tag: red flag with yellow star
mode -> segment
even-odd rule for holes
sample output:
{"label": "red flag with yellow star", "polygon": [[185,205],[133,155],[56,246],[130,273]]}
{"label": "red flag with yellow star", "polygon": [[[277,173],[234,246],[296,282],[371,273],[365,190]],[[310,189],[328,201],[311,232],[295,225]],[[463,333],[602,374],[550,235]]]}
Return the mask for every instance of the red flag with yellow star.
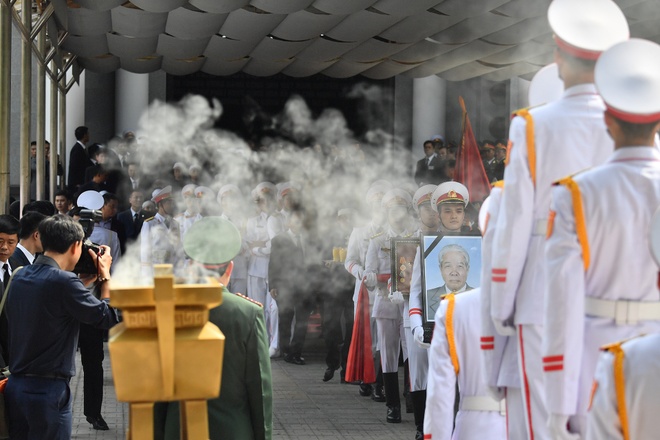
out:
{"label": "red flag with yellow star", "polygon": [[459,102],[463,111],[463,127],[461,141],[456,158],[455,181],[459,182],[466,186],[468,190],[470,198],[470,202],[482,202],[490,193],[491,187],[484,168],[477,142],[475,138],[463,98],[459,96]]}

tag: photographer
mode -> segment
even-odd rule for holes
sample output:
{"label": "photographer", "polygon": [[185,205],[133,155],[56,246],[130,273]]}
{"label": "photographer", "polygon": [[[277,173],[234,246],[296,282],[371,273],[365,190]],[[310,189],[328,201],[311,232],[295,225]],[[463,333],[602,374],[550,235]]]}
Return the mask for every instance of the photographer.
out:
{"label": "photographer", "polygon": [[[98,275],[79,277],[71,272],[82,255],[84,233],[82,226],[67,216],[56,215],[41,222],[39,230],[44,253],[14,276],[9,289],[4,310],[8,320],[9,328],[10,377],[5,392],[8,410],[9,430],[11,439],[37,438],[50,439],[67,439],[71,437],[72,419],[72,396],[69,386],[70,379],[75,373],[75,355],[80,322],[100,328],[110,328],[118,322],[117,312],[108,305],[110,291],[108,282],[112,260],[108,247],[102,246],[104,252],[97,256],[92,250],[88,251],[97,268]],[[101,300],[94,297],[86,285],[91,286],[95,281],[99,286]]]}

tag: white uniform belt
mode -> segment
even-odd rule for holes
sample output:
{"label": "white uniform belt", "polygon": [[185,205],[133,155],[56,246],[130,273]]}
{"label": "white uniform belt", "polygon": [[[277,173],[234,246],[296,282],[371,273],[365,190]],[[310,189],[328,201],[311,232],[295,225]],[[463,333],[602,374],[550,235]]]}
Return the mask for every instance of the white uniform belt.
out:
{"label": "white uniform belt", "polygon": [[539,219],[534,221],[532,231],[532,236],[546,236],[547,234],[548,220],[549,219],[545,218],[543,219]]}
{"label": "white uniform belt", "polygon": [[660,302],[654,301],[607,300],[590,297],[586,297],[585,304],[585,314],[589,316],[614,319],[616,325],[623,325],[636,324],[640,321],[651,320],[660,320]]}
{"label": "white uniform belt", "polygon": [[506,414],[506,401],[504,398],[499,402],[488,396],[461,396],[460,409],[463,411],[476,411],[499,412],[503,415]]}

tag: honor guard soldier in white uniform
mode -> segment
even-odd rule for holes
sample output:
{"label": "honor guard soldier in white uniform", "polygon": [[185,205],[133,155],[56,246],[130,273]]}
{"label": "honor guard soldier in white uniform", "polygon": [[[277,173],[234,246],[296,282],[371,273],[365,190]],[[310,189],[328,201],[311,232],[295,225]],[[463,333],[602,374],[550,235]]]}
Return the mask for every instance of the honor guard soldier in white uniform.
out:
{"label": "honor guard soldier in white uniform", "polygon": [[181,250],[179,224],[171,217],[174,211],[175,203],[171,193],[172,187],[168,185],[164,188],[155,192],[152,200],[156,205],[158,210],[154,217],[145,220],[140,233],[141,247],[141,275],[152,280],[153,277],[153,264],[171,264],[175,265],[179,262]]}
{"label": "honor guard soldier in white uniform", "polygon": [[[613,439],[620,440],[655,438],[660,430],[660,425],[657,416],[660,392],[660,332],[604,346],[597,366],[587,425],[587,440]],[[656,264],[660,267],[660,209],[654,214],[650,228],[650,245]]]}
{"label": "honor guard soldier in white uniform", "polygon": [[374,297],[373,291],[368,293],[369,301],[369,314],[371,318],[369,324],[360,322],[357,315],[358,296],[363,283],[366,255],[370,240],[383,234],[383,226],[386,221],[381,203],[383,195],[391,188],[391,184],[385,181],[373,184],[368,190],[365,199],[371,218],[367,225],[354,228],[349,238],[345,266],[346,270],[355,277],[355,288],[353,297],[354,307],[354,314],[357,320],[354,325],[369,325],[372,342],[372,353],[374,357],[374,363],[376,370],[376,384],[373,388],[371,384],[360,383],[360,396],[372,396],[373,400],[380,402],[384,401],[382,378],[382,371],[380,365],[380,357],[378,353],[377,332],[375,318],[371,317],[373,309]]}
{"label": "honor guard soldier in white uniform", "polygon": [[174,220],[179,224],[181,239],[182,241],[186,231],[196,222],[203,218],[199,212],[199,200],[195,194],[195,184],[187,184],[182,188],[181,193],[182,199],[185,207],[185,211],[174,216]]}
{"label": "honor guard soldier in white uniform", "polygon": [[600,56],[595,69],[595,85],[606,103],[605,122],[615,144],[615,151],[605,164],[571,177],[561,179],[553,190],[546,248],[546,266],[549,296],[545,299],[546,325],[543,342],[543,368],[545,372],[546,397],[550,414],[550,425],[555,438],[574,438],[566,430],[567,418],[572,432],[585,434],[587,407],[597,361],[599,346],[660,329],[660,305],[657,283],[657,268],[646,245],[649,227],[654,211],[660,204],[660,153],[654,146],[654,135],[660,127],[660,45],[644,40],[632,39],[614,46]]}
{"label": "honor guard soldier in white uniform", "polygon": [[499,401],[506,398],[506,417],[508,437],[512,439],[523,439],[527,437],[525,425],[524,413],[517,359],[517,347],[515,337],[499,335],[492,322],[490,305],[491,301],[490,291],[491,287],[491,258],[493,237],[499,211],[504,182],[500,181],[494,183],[489,197],[483,202],[479,215],[479,227],[483,234],[482,245],[481,278],[481,334],[480,343],[483,374],[486,386],[490,392],[490,396]]}
{"label": "honor guard soldier in white uniform", "polygon": [[[507,438],[504,402],[495,400],[489,393],[484,377],[480,355],[480,306],[481,294],[479,288],[459,294],[449,293],[442,302],[438,310],[429,356],[428,392],[426,412],[424,420],[424,439],[441,440],[459,439],[464,440],[503,440]],[[454,422],[454,410],[456,387],[457,383],[460,397],[460,406]]]}
{"label": "honor guard soldier in white uniform", "polygon": [[[469,200],[469,194],[467,188],[459,182],[450,181],[440,184],[433,193],[431,199],[431,206],[438,214],[440,222],[436,233],[457,233],[461,231],[465,215],[465,208]],[[423,316],[421,254],[419,250],[414,262],[411,284],[409,317],[414,340],[420,347],[428,348],[429,344],[424,342],[423,320]],[[426,317],[431,319],[434,317]]]}
{"label": "honor guard soldier in white uniform", "polygon": [[388,220],[386,232],[371,240],[367,251],[364,276],[366,287],[375,294],[372,316],[376,319],[379,346],[381,355],[381,364],[385,389],[387,412],[387,423],[401,423],[398,372],[398,362],[402,338],[403,329],[402,327],[403,299],[394,297],[390,292],[389,280],[391,268],[390,251],[390,239],[397,237],[412,237],[415,233],[406,229],[409,222],[409,210],[412,202],[410,194],[404,190],[395,188],[388,191],[383,197],[381,204],[386,211]]}
{"label": "honor guard soldier in white uniform", "polygon": [[272,213],[268,219],[267,223],[268,227],[268,233],[271,239],[281,232],[288,230],[288,225],[291,208],[296,188],[294,188],[290,182],[285,182],[276,185],[277,191],[277,201],[279,209]]}
{"label": "honor guard soldier in white uniform", "polygon": [[[518,368],[517,343],[515,337],[498,335],[491,318],[491,264],[493,237],[498,217],[504,185],[504,180],[494,183],[489,196],[482,206],[479,215],[479,224],[483,235],[482,246],[481,284],[482,333],[481,340],[482,357],[487,384],[493,397],[500,399],[506,397],[507,415],[507,430],[511,439],[527,438],[520,378]],[[531,81],[528,95],[530,107],[546,104],[561,98],[565,86],[559,76],[557,65],[553,63],[540,70]]]}
{"label": "honor guard soldier in white uniform", "polygon": [[234,267],[228,288],[229,292],[247,294],[247,281],[248,265],[250,254],[250,249],[245,239],[247,218],[245,216],[244,202],[242,192],[236,185],[230,184],[225,184],[218,190],[217,200],[222,210],[221,218],[229,221],[236,226],[241,234],[242,240],[241,252],[233,259],[234,263]]}
{"label": "honor guard soldier in white uniform", "polygon": [[[414,343],[409,310],[409,294],[405,298],[403,314],[404,331],[408,353],[408,358],[410,381],[410,394],[413,404],[414,419],[416,430],[416,440],[423,440],[423,428],[426,399],[428,364],[427,348]],[[420,236],[437,233],[440,222],[438,212],[432,205],[432,196],[437,187],[436,185],[424,185],[413,194],[413,207],[418,214],[420,230],[414,235]]]}
{"label": "honor guard soldier in white uniform", "polygon": [[209,216],[215,216],[220,215],[220,210],[216,200],[216,195],[214,191],[210,188],[205,186],[196,186],[194,191],[196,196],[199,201],[200,213],[202,217]]}
{"label": "honor guard soldier in white uniform", "polygon": [[[248,265],[248,284],[247,291],[248,297],[265,306],[268,293],[268,268],[270,253],[270,238],[267,231],[267,220],[274,208],[276,186],[269,182],[260,182],[253,190],[251,195],[256,205],[257,215],[248,219],[246,227],[246,241],[251,250],[251,254]],[[270,352],[273,357],[277,355],[278,347],[278,341],[277,322],[273,323],[269,321],[269,316],[266,312],[266,323],[270,340]]]}
{"label": "honor guard soldier in white uniform", "polygon": [[584,1],[556,0],[550,3],[548,18],[556,40],[555,58],[565,86],[564,95],[556,101],[530,110],[519,111],[510,126],[510,140],[512,144],[504,178],[507,185],[503,195],[493,242],[491,289],[491,312],[493,321],[500,334],[516,335],[517,341],[528,438],[538,440],[551,439],[547,425],[548,413],[543,383],[544,376],[541,349],[544,316],[543,307],[547,289],[544,254],[545,232],[547,228],[552,183],[567,175],[604,162],[612,151],[613,144],[607,133],[602,117],[604,105],[593,84],[593,67],[600,53],[614,44],[627,39],[629,34],[626,19],[616,4],[609,0],[588,0]]}

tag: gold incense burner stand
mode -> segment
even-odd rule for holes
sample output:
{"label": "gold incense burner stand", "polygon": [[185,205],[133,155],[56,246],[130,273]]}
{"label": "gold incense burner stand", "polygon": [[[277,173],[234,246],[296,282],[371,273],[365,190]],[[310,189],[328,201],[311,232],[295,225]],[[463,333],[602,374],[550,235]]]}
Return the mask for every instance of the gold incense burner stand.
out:
{"label": "gold incense burner stand", "polygon": [[181,439],[209,439],[207,407],[207,400],[219,396],[225,337],[214,324],[208,322],[209,310],[222,303],[222,285],[212,278],[208,278],[206,284],[175,284],[171,265],[154,265],[154,286],[127,286],[111,285],[111,305],[122,310],[124,321],[110,330],[109,347],[117,400],[130,403],[128,440],[150,440],[154,439],[153,414],[154,403],[160,401],[181,401]]}

